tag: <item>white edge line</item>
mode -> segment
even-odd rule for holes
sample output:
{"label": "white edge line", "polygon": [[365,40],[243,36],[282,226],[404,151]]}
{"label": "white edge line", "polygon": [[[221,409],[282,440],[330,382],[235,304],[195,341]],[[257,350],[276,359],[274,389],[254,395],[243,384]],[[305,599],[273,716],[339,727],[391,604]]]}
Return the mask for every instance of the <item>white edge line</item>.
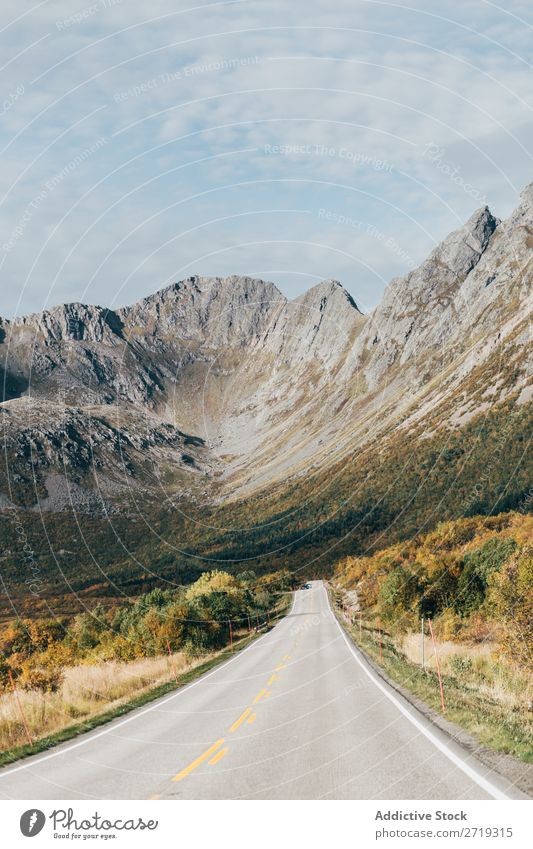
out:
{"label": "white edge line", "polygon": [[441,740],[434,734],[405,707],[379,680],[364,664],[351,644],[332,609],[326,587],[323,584],[329,610],[342,636],[354,658],[366,675],[409,721],[440,751],[456,766],[479,786],[495,799],[510,800],[511,798],[484,777],[476,770],[466,763],[448,747],[446,743]]}
{"label": "white edge line", "polygon": [[[0,770],[0,779],[33,766],[36,767],[40,764],[54,757],[62,755],[93,741],[104,735],[114,731],[126,724],[158,708],[188,691],[244,655],[248,651],[256,646],[274,631],[275,628],[263,635],[233,657],[221,664],[216,666],[213,670],[202,676],[195,681],[164,698],[155,700],[150,706],[140,711],[134,709],[129,716],[117,723],[110,719],[110,725],[97,733],[85,732],[87,737],[65,748],[58,748],[41,758],[38,754],[29,757],[21,764],[12,768],[7,766]],[[293,611],[296,600],[296,592],[294,592],[292,605],[290,610],[277,625],[281,624]]]}

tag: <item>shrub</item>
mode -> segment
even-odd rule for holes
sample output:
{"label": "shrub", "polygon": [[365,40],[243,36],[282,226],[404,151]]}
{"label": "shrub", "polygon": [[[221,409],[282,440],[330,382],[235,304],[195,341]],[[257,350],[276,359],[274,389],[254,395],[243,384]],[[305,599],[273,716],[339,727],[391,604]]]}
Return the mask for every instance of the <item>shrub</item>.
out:
{"label": "shrub", "polygon": [[470,674],[473,668],[473,662],[471,658],[463,656],[464,655],[454,654],[448,660],[448,665],[451,673],[457,677],[461,677]]}
{"label": "shrub", "polygon": [[29,662],[23,666],[22,671],[17,683],[27,690],[39,690],[43,692],[55,692],[61,685],[63,678],[63,670],[58,667],[35,665],[31,662]]}
{"label": "shrub", "polygon": [[533,546],[528,545],[521,551],[515,552],[500,572],[495,572],[489,577],[488,607],[500,621],[503,627],[503,637],[501,641],[503,651],[518,664],[528,669],[533,669],[533,591]]}
{"label": "shrub", "polygon": [[515,550],[517,546],[516,542],[510,538],[500,539],[494,536],[478,549],[464,555],[464,566],[458,581],[457,590],[456,608],[459,613],[464,616],[471,614],[480,608],[484,601],[489,577],[495,572],[499,571],[505,562]]}
{"label": "shrub", "polygon": [[431,579],[426,581],[423,592],[419,604],[419,615],[432,618],[441,613],[453,607],[457,592],[457,578],[458,570],[455,562],[451,563],[443,563],[435,569],[431,576]]}
{"label": "shrub", "polygon": [[379,591],[379,603],[384,618],[388,620],[397,620],[400,625],[403,618],[406,625],[405,615],[412,612],[413,604],[418,597],[421,587],[419,576],[417,572],[405,566],[404,568],[395,568],[385,579]]}
{"label": "shrub", "polygon": [[453,609],[448,607],[438,616],[438,626],[440,639],[444,641],[456,640],[462,632],[463,621]]}

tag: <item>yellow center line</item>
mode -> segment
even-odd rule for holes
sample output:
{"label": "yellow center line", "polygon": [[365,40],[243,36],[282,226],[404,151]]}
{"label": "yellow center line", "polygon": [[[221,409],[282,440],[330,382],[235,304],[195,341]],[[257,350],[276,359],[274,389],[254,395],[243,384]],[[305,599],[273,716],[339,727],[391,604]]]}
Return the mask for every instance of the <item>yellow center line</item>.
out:
{"label": "yellow center line", "polygon": [[197,767],[206,760],[225,742],[223,738],[221,738],[208,749],[204,753],[173,777],[172,781],[179,781],[187,776]]}
{"label": "yellow center line", "polygon": [[245,720],[251,712],[251,708],[247,708],[241,715],[233,724],[229,729],[230,733],[236,730]]}
{"label": "yellow center line", "polygon": [[160,799],[160,795],[158,794],[151,794],[148,798],[148,800],[156,800]]}
{"label": "yellow center line", "polygon": [[209,760],[209,765],[215,765],[218,761],[222,759],[229,749],[227,747],[218,751],[214,756],[214,757]]}
{"label": "yellow center line", "polygon": [[[219,749],[225,741],[222,737],[195,760],[173,777],[172,781],[180,781],[187,776],[202,763],[209,759],[209,765],[214,765],[226,755],[228,748]],[[228,731],[231,733],[238,729],[246,719],[250,724],[254,722],[256,718],[256,714],[249,706],[234,723]],[[263,697],[268,698],[272,693],[263,687],[254,699],[252,704],[257,704]],[[270,677],[268,681],[269,686],[280,677],[275,673],[287,667],[281,662],[275,669],[275,671]],[[282,660],[289,660],[291,655],[284,655]],[[154,796],[149,798],[158,798]]]}

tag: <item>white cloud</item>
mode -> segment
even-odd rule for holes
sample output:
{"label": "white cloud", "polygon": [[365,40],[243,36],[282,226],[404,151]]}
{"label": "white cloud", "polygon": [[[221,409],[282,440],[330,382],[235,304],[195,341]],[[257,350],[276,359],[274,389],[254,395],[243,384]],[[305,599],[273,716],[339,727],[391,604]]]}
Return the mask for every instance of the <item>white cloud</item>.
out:
{"label": "white cloud", "polygon": [[[147,8],[125,1],[97,9],[69,26],[63,23],[74,13],[71,2],[42,4],[4,31],[10,42],[2,73],[5,97],[23,88],[3,114],[0,225],[3,245],[30,209],[32,214],[3,262],[0,314],[13,313],[24,289],[20,310],[39,309],[50,295],[50,301],[82,298],[107,303],[117,291],[121,303],[147,293],[172,276],[191,272],[222,273],[273,270],[288,292],[297,293],[320,274],[341,278],[368,307],[378,299],[386,279],[419,260],[486,195],[499,213],[509,212],[522,185],[531,179],[531,99],[527,28],[517,17],[531,16],[527,5],[516,0],[501,11],[485,0],[423,4],[419,11],[386,2],[252,2],[200,5],[194,10],[159,0]],[[84,161],[33,208],[47,181],[100,139],[107,144]],[[320,219],[319,209],[370,224],[383,238]],[[423,153],[428,144],[438,145],[449,168],[441,168]],[[4,26],[20,15],[20,4],[7,0],[2,7]],[[300,150],[271,155],[264,145],[297,146]]]}

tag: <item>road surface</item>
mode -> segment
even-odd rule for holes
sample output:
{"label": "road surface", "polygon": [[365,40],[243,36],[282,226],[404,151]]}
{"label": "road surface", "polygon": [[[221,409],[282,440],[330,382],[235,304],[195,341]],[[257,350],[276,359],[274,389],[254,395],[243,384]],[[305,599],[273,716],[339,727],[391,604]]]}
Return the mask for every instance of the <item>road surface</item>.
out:
{"label": "road surface", "polygon": [[0,798],[7,799],[280,799],[473,799],[522,797],[503,779],[486,768],[423,717],[369,668],[334,618],[323,583],[314,581],[310,589],[296,592],[292,612],[273,629],[236,656],[188,686],[74,741],[0,771]]}

